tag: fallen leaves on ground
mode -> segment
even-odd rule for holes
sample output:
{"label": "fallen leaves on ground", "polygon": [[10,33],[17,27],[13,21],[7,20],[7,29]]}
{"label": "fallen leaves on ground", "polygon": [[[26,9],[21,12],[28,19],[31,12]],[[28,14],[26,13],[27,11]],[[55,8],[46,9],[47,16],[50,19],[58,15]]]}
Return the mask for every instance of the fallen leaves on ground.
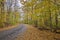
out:
{"label": "fallen leaves on ground", "polygon": [[[60,34],[57,34],[57,35],[55,33],[49,32],[49,31],[43,30],[43,31],[39,30],[38,29],[29,25],[26,25],[27,28],[28,28],[26,32],[22,34],[21,36],[19,35],[16,39],[16,40],[56,40],[55,37],[57,38],[60,37]],[[57,40],[58,40],[58,39]]]}

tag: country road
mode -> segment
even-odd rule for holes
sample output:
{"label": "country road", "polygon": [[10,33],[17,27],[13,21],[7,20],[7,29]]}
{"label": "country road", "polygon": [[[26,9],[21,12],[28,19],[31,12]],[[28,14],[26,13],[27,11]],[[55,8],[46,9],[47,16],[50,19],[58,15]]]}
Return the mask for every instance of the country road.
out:
{"label": "country road", "polygon": [[17,34],[21,34],[26,31],[27,28],[26,28],[24,24],[20,24],[19,26],[18,24],[18,27],[8,30],[2,31],[0,31],[0,40],[15,40],[15,38],[19,35]]}
{"label": "country road", "polygon": [[56,34],[52,32],[45,30],[40,30],[35,27],[31,25],[25,24],[21,24],[16,27],[15,28],[3,31],[0,31],[0,40],[60,40],[60,34]]}

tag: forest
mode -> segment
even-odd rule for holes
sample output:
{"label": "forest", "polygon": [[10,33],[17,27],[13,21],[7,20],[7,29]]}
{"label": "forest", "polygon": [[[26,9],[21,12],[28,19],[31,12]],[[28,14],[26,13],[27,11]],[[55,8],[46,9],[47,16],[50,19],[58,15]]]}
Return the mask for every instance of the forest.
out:
{"label": "forest", "polygon": [[[21,7],[18,7],[16,4],[17,2],[16,0],[13,1],[13,0],[9,0],[9,1],[6,0],[0,0],[0,28],[2,28],[2,27],[7,27],[7,26],[15,25],[19,23],[28,24],[32,25],[38,28],[53,29],[56,30],[60,28],[60,0],[20,0],[20,2],[22,5]],[[12,6],[14,6],[12,7]],[[10,1],[10,2],[9,1]],[[8,2],[9,2],[9,3]]]}

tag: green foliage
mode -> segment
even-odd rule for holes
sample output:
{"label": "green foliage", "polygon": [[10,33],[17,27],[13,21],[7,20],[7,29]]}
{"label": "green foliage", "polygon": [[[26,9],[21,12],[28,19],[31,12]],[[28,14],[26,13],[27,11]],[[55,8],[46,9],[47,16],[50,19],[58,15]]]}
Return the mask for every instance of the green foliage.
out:
{"label": "green foliage", "polygon": [[[59,24],[60,24],[60,21],[58,20],[58,17],[59,15],[58,15],[60,13],[60,6],[58,5],[60,3],[58,2],[59,0],[55,2],[54,0],[52,1],[52,0],[41,0],[41,1],[40,0],[30,0],[30,1],[27,1],[25,2],[23,1],[25,4],[23,4],[24,6],[23,8],[25,8],[25,13],[28,14],[27,16],[24,16],[25,20],[27,20],[27,21],[25,21],[26,22],[28,21],[28,24],[32,24],[38,26],[38,27],[50,27],[50,28],[56,28],[60,26]],[[28,17],[27,19],[26,17]],[[24,10],[24,9],[23,9]],[[27,13],[26,12],[27,12]],[[58,23],[58,24],[57,24]],[[56,26],[57,25],[57,26]]]}
{"label": "green foliage", "polygon": [[0,0],[0,27],[2,27],[14,25],[20,22],[20,13],[18,12],[12,11],[9,9],[10,10],[5,10],[4,4],[5,6],[4,1],[6,0]]}
{"label": "green foliage", "polygon": [[[24,1],[20,2],[25,6],[22,6],[24,13],[24,18],[23,23],[30,24],[31,24],[38,27],[43,27],[48,28],[46,27],[51,28],[56,28],[60,27],[60,23],[59,19],[60,21],[59,15],[60,17],[60,2],[59,4],[60,1],[59,0],[53,1],[55,0],[51,1],[53,0],[26,0],[28,1]],[[4,27],[6,25],[12,25],[16,24],[20,22],[20,14],[19,13],[14,11],[13,13],[11,10],[6,10],[9,12],[4,11],[4,4],[3,6],[4,2],[3,4],[2,0],[0,0],[1,3],[2,1],[2,4],[0,6],[0,27]]]}

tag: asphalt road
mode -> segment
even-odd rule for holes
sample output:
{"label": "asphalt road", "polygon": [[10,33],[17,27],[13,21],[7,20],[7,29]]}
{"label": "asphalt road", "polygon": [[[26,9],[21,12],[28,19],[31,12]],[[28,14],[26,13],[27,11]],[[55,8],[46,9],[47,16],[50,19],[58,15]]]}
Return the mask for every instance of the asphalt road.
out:
{"label": "asphalt road", "polygon": [[18,24],[18,27],[8,30],[2,31],[0,31],[0,40],[15,40],[15,39],[19,34],[23,34],[27,29],[24,24],[20,24],[19,26]]}

